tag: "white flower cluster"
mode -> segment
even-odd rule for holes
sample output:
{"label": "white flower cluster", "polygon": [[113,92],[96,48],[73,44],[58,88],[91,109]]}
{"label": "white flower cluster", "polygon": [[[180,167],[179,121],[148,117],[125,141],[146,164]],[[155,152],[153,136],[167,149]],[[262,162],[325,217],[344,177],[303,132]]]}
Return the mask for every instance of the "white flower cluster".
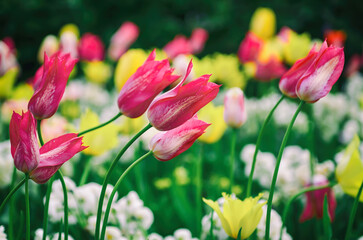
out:
{"label": "white flower cluster", "polygon": [[0,226],[0,240],[7,240],[7,235],[5,234],[5,230],[4,226]]}
{"label": "white flower cluster", "polygon": [[[42,240],[43,238],[43,233],[44,233],[43,229],[38,229],[35,231],[35,235],[34,240]],[[51,234],[46,236],[46,240],[58,240],[59,238],[59,233],[53,233],[55,234]],[[68,240],[74,240],[74,238],[72,236],[68,235]],[[61,240],[62,240],[66,239],[64,237],[64,233],[61,233]]]}
{"label": "white flower cluster", "polygon": [[[160,235],[156,233],[154,233],[150,234],[147,238],[149,240],[198,240],[197,238],[193,238],[191,233],[188,229],[182,228],[181,229],[177,229],[174,233],[173,236],[167,236],[164,238]],[[138,240],[142,240],[144,239],[140,239]]]}
{"label": "white flower cluster", "polygon": [[12,158],[10,146],[10,142],[8,139],[7,141],[1,142],[0,145],[0,188],[7,187],[11,182],[12,174],[14,166],[13,158]]}

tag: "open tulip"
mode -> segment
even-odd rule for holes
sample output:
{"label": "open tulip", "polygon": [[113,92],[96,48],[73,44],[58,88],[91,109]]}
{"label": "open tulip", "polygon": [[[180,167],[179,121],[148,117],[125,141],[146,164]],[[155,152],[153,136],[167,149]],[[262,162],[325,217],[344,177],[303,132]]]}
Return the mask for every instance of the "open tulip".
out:
{"label": "open tulip", "polygon": [[298,97],[302,100],[311,103],[313,103],[317,101],[328,94],[333,86],[340,76],[342,72],[344,64],[344,53],[343,48],[340,48],[333,46],[328,47],[326,40],[322,45],[319,52],[316,55],[313,61],[299,80],[296,87],[296,92]]}
{"label": "open tulip", "polygon": [[223,229],[224,229],[228,236],[237,239],[239,230],[241,229],[241,239],[245,239],[249,237],[255,230],[262,216],[263,212],[262,207],[266,202],[258,203],[258,202],[262,195],[262,194],[255,198],[249,197],[242,201],[239,199],[233,198],[227,194],[223,193],[224,200],[223,207],[223,213],[221,210],[218,203],[211,200],[203,199],[203,201],[213,209],[218,215],[221,221]]}
{"label": "open tulip", "polygon": [[197,111],[199,110],[211,101],[217,96],[219,89],[219,85],[209,82],[210,75],[203,75],[187,84],[183,85],[189,74],[193,65],[191,60],[190,62],[185,77],[178,85],[169,91],[155,98],[149,107],[147,115],[150,122],[156,129],[163,131],[169,130],[178,127],[194,116]]}
{"label": "open tulip", "polygon": [[264,43],[265,42],[252,32],[248,32],[245,37],[244,39],[241,43],[239,47],[238,53],[238,57],[241,63],[245,63],[251,61],[255,61],[257,58],[263,46]]}
{"label": "open tulip", "polygon": [[42,68],[42,78],[39,80],[40,72],[36,74],[39,77],[35,80],[34,87],[34,93],[32,97],[29,102],[28,108],[33,114],[37,119],[42,119],[49,118],[54,115],[58,108],[61,99],[64,93],[68,78],[77,60],[71,58],[69,54],[62,54],[59,52],[49,58],[45,53],[44,65],[40,68]]}
{"label": "open tulip", "polygon": [[195,116],[180,126],[171,130],[165,132],[161,132],[155,135],[151,140],[149,146],[150,149],[158,160],[164,161],[168,161],[182,153],[191,147],[191,146],[196,140],[199,137],[203,134],[205,130],[210,124],[205,123],[204,121],[198,120],[196,116]]}
{"label": "open tulip", "polygon": [[224,119],[228,126],[235,128],[238,128],[242,126],[246,120],[247,119],[247,115],[244,103],[244,96],[243,91],[239,88],[232,88],[227,91],[227,92],[224,99]]}
{"label": "open tulip", "polygon": [[79,56],[81,60],[90,61],[102,61],[104,58],[104,45],[101,39],[96,35],[89,33],[85,33],[81,38],[78,44],[78,48]]}
{"label": "open tulip", "polygon": [[119,95],[118,100],[118,106],[122,114],[127,116],[131,118],[135,118],[141,116],[145,112],[152,101],[162,90],[179,78],[180,76],[172,75],[173,69],[170,68],[169,63],[167,59],[160,61],[155,61],[156,54],[154,49],[142,66],[138,68],[134,74],[127,80],[125,84],[122,88]]}

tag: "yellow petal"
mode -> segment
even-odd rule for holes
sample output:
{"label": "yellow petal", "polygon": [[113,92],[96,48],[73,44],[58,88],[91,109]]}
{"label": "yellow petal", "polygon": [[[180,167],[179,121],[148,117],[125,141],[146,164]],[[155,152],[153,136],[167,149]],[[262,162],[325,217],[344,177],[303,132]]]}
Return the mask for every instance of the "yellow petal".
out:
{"label": "yellow petal", "polygon": [[250,26],[250,30],[258,36],[263,39],[267,39],[271,37],[275,34],[276,23],[276,19],[275,14],[273,10],[269,8],[258,8],[254,13],[251,19]]}
{"label": "yellow petal", "polygon": [[208,199],[203,198],[203,201],[213,209],[217,214],[221,221],[222,226],[228,236],[233,237],[229,223],[226,219],[221,211],[219,206],[218,203],[211,200],[206,200]]}
{"label": "yellow petal", "polygon": [[206,130],[204,134],[199,137],[198,140],[199,140],[206,143],[214,143],[220,140],[227,128],[227,126],[223,118],[224,107],[223,105],[217,107],[211,102],[201,109],[198,113],[198,117],[199,119],[211,124]]}

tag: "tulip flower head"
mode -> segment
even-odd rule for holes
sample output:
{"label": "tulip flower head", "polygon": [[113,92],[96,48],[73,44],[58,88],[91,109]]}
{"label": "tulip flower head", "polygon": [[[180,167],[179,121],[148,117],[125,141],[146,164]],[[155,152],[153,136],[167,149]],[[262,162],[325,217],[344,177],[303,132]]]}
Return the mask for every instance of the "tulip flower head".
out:
{"label": "tulip flower head", "polygon": [[275,14],[273,10],[269,8],[258,8],[253,14],[250,24],[250,30],[258,36],[263,39],[267,39],[271,37],[275,34],[276,24],[276,18]]}
{"label": "tulip flower head", "polygon": [[250,197],[242,201],[239,199],[233,198],[227,194],[223,193],[224,200],[223,207],[223,213],[221,210],[218,203],[211,200],[203,199],[203,201],[213,209],[218,215],[221,221],[223,228],[227,234],[227,235],[235,239],[238,237],[238,233],[241,228],[241,239],[247,239],[255,230],[262,216],[263,212],[262,207],[266,202],[259,203],[258,201],[262,196],[262,194],[254,198]]}
{"label": "tulip flower head", "polygon": [[199,137],[203,134],[205,130],[210,124],[205,123],[204,121],[198,120],[196,116],[193,117],[180,126],[173,129],[165,132],[161,132],[155,135],[151,140],[149,144],[149,148],[153,153],[156,158],[161,161],[168,161],[182,153],[191,147],[191,146],[196,140]]}
{"label": "tulip flower head", "polygon": [[165,45],[163,49],[166,53],[170,59],[174,59],[176,57],[181,54],[191,54],[193,51],[193,49],[190,43],[190,42],[185,36],[181,35],[177,35],[174,39]]}
{"label": "tulip flower head", "polygon": [[233,128],[238,128],[242,126],[244,124],[247,119],[247,115],[244,103],[244,96],[243,91],[239,88],[232,88],[227,91],[227,92],[224,99],[224,119],[228,126],[229,126]]}
{"label": "tulip flower head", "polygon": [[265,42],[252,32],[248,32],[245,37],[243,41],[241,43],[239,47],[238,54],[239,59],[241,63],[245,63],[251,61],[255,61],[257,58],[263,46],[264,43]]}
{"label": "tulip flower head", "polygon": [[141,116],[145,112],[152,101],[162,90],[179,78],[180,76],[172,75],[173,69],[170,68],[169,63],[167,59],[160,61],[155,61],[156,54],[154,49],[142,66],[138,68],[134,74],[127,80],[125,84],[122,88],[119,95],[118,100],[118,105],[120,112],[127,116],[131,118],[135,118]]}
{"label": "tulip flower head", "polygon": [[217,96],[220,86],[214,83],[208,82],[210,75],[203,75],[187,84],[183,85],[189,74],[193,65],[191,60],[190,62],[185,77],[178,85],[169,91],[155,98],[149,107],[147,115],[150,122],[156,129],[163,131],[170,130],[181,125],[194,116],[194,114],[211,101]]}
{"label": "tulip flower head", "polygon": [[206,40],[207,42],[208,37],[208,33],[205,29],[201,28],[197,28],[193,30],[193,31],[190,38],[190,44],[193,50],[193,54],[195,54],[199,53],[203,50]]}
{"label": "tulip flower head", "polygon": [[[71,58],[69,54],[62,54],[59,52],[49,58],[46,54],[44,64],[36,75],[34,86],[34,93],[28,104],[28,109],[32,112],[36,119],[42,119],[49,118],[54,115],[58,108],[61,99],[64,93],[68,78],[71,72],[77,61],[77,60]],[[42,75],[41,79],[38,77]]]}
{"label": "tulip flower head", "polygon": [[90,61],[102,61],[104,58],[104,45],[101,39],[96,35],[89,33],[85,33],[81,38],[78,44],[78,48],[79,56],[81,60]]}
{"label": "tulip flower head", "polygon": [[44,52],[49,56],[51,56],[56,53],[59,49],[59,42],[56,36],[52,35],[49,35],[45,37],[41,44],[40,48],[38,52],[38,61],[41,63],[45,62],[44,61]]}

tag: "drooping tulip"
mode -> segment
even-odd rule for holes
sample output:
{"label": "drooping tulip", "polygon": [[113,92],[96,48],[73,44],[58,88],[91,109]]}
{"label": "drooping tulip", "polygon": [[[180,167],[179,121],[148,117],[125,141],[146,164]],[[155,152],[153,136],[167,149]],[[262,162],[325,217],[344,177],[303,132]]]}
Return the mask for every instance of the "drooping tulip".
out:
{"label": "drooping tulip", "polygon": [[190,39],[190,44],[192,48],[194,54],[200,53],[203,49],[206,41],[207,41],[209,33],[204,29],[202,28],[197,28],[193,30]]}
{"label": "drooping tulip", "polygon": [[227,92],[224,99],[224,119],[228,126],[232,127],[233,128],[238,128],[242,126],[245,122],[247,119],[247,114],[246,109],[244,103],[244,96],[243,91],[239,88],[232,88],[227,91]]}
{"label": "drooping tulip", "polygon": [[70,74],[77,61],[77,60],[71,58],[69,54],[62,54],[59,52],[49,58],[46,54],[44,64],[42,67],[42,78],[35,81],[34,88],[35,92],[29,102],[28,108],[33,114],[37,119],[41,119],[50,118],[57,110],[61,99],[65,90],[66,85]]}
{"label": "drooping tulip", "polygon": [[200,120],[195,116],[178,127],[168,131],[157,133],[151,140],[149,144],[149,148],[153,153],[156,158],[161,161],[167,161],[179,155],[191,147],[191,146],[196,140],[199,137],[203,134],[206,128],[210,125]]}
{"label": "drooping tulip", "polygon": [[[331,221],[333,221],[335,216],[335,210],[337,205],[334,194],[331,188],[330,187],[322,189],[313,191],[305,193],[306,199],[306,204],[302,214],[300,217],[300,223],[310,219],[314,217],[321,219],[323,216],[323,212],[324,198],[327,194],[328,207],[328,211]],[[315,175],[313,181],[313,186],[321,186],[326,185],[329,183],[324,175]]]}
{"label": "drooping tulip", "polygon": [[245,63],[251,61],[255,61],[257,58],[263,46],[264,42],[262,39],[260,39],[257,35],[252,32],[248,32],[245,37],[241,43],[239,47],[238,53],[238,57],[241,63]]}
{"label": "drooping tulip", "polygon": [[112,35],[110,46],[108,49],[108,54],[111,59],[115,61],[117,61],[127,50],[131,45],[131,44],[135,42],[139,35],[139,28],[134,23],[130,22],[126,22],[121,25],[121,26],[113,36]]}
{"label": "drooping tulip", "polygon": [[185,77],[177,86],[165,93],[155,98],[149,107],[147,115],[150,122],[156,129],[163,131],[170,130],[181,125],[194,116],[196,112],[211,101],[217,96],[220,86],[214,83],[208,82],[210,75],[203,75],[187,84],[183,85],[189,74],[193,65],[191,60],[190,62]]}
{"label": "drooping tulip", "polygon": [[155,61],[156,54],[154,49],[142,66],[138,68],[134,74],[126,81],[120,92],[118,99],[118,106],[121,113],[131,118],[135,118],[141,116],[145,112],[152,101],[160,92],[177,79],[180,77],[172,74],[173,70],[170,67],[167,59],[160,61]]}
{"label": "drooping tulip", "polygon": [[104,45],[102,41],[98,36],[91,33],[85,33],[81,38],[78,44],[78,51],[80,60],[91,61],[102,61],[104,58]]}
{"label": "drooping tulip", "polygon": [[333,46],[328,47],[326,40],[322,45],[319,52],[315,56],[314,60],[306,70],[302,77],[299,80],[296,87],[296,92],[298,97],[302,100],[311,103],[313,103],[317,101],[328,94],[333,86],[340,76],[342,72],[344,64],[344,53],[343,48],[340,48]]}

